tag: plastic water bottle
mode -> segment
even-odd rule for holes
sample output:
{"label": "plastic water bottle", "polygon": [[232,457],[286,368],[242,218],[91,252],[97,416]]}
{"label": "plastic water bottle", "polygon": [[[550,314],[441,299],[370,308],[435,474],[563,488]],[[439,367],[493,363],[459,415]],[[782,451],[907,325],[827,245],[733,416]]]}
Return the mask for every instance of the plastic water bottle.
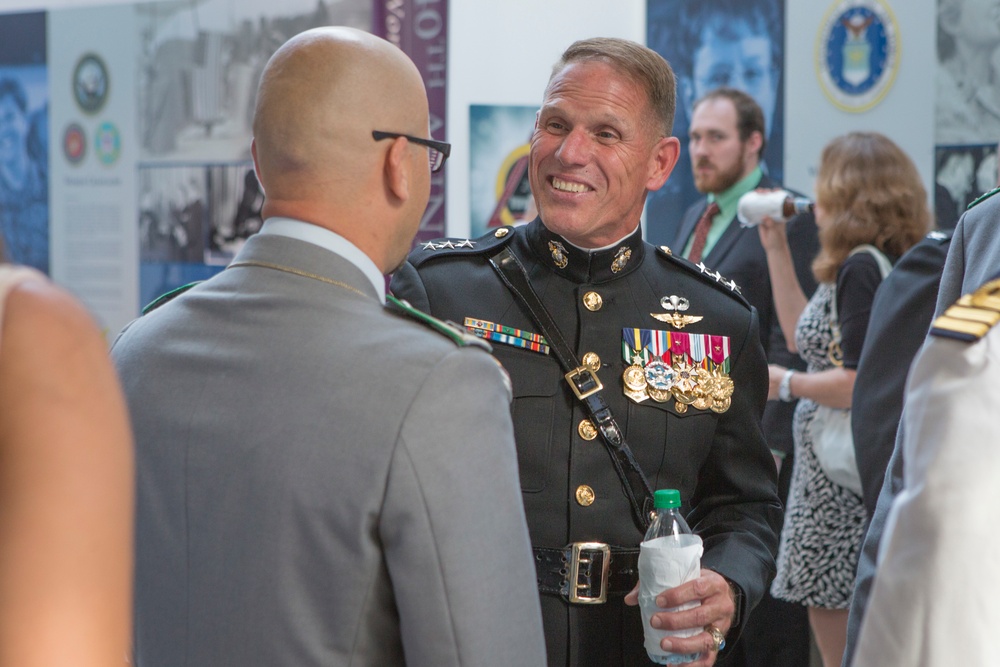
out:
{"label": "plastic water bottle", "polygon": [[814,205],[812,201],[803,197],[795,197],[783,190],[754,190],[742,195],[738,203],[737,216],[742,226],[746,227],[755,226],[761,223],[764,217],[768,217],[777,222],[786,222],[792,217],[799,214],[813,211]]}
{"label": "plastic water bottle", "polygon": [[[648,529],[640,549],[639,562],[640,583],[639,604],[644,626],[645,647],[650,660],[657,664],[680,664],[692,662],[699,658],[700,653],[682,654],[666,652],[660,649],[660,639],[671,636],[691,636],[701,630],[670,631],[653,628],[650,624],[652,614],[666,610],[656,605],[656,596],[669,587],[674,587],[700,575],[701,538],[693,534],[680,512],[681,501],[679,491],[674,489],[660,489],[654,495],[655,518]],[[665,556],[674,565],[664,569],[664,562],[656,563]],[[691,603],[670,610],[680,610],[695,607],[699,603]],[[650,574],[655,574],[656,584],[651,586],[651,581],[644,582],[644,575],[648,580]]]}

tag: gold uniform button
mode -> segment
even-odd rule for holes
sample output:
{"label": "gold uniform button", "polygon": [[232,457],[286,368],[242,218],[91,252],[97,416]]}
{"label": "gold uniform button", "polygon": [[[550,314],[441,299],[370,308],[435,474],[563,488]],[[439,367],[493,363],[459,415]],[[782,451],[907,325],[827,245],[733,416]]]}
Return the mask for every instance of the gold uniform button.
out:
{"label": "gold uniform button", "polygon": [[575,496],[578,503],[579,504],[584,507],[590,506],[595,500],[596,496],[592,488],[587,485],[582,485],[577,488]]}
{"label": "gold uniform button", "polygon": [[592,421],[589,419],[582,419],[578,426],[578,433],[583,440],[588,441],[594,440],[597,436],[598,432]]}
{"label": "gold uniform button", "polygon": [[589,291],[583,297],[583,303],[587,309],[593,312],[600,310],[603,304],[603,299],[597,292]]}
{"label": "gold uniform button", "polygon": [[496,238],[502,238],[506,236],[509,232],[510,230],[506,228],[501,228],[497,230],[496,230],[494,234]]}
{"label": "gold uniform button", "polygon": [[595,353],[591,352],[587,352],[582,359],[584,365],[593,372],[599,371],[601,367],[601,361],[599,356]]}

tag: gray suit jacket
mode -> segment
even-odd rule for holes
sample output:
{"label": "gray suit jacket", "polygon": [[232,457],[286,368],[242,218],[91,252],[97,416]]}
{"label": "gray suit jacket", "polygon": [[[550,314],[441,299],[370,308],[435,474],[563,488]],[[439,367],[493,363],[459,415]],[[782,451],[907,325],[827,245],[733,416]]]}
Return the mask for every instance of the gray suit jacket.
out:
{"label": "gray suit jacket", "polygon": [[129,325],[112,350],[127,396],[136,434],[138,490],[135,639],[136,662],[140,667],[310,665],[543,665],[545,653],[533,564],[520,496],[507,388],[496,362],[480,348],[462,347],[409,318],[386,310],[359,269],[323,248],[282,236],[251,237],[235,262],[260,262],[298,272],[255,266],[232,267]]}
{"label": "gray suit jacket", "polygon": [[935,311],[936,317],[963,295],[972,292],[996,274],[1000,267],[1000,193],[999,188],[989,193],[988,197],[973,205],[962,215],[956,226],[942,276]]}

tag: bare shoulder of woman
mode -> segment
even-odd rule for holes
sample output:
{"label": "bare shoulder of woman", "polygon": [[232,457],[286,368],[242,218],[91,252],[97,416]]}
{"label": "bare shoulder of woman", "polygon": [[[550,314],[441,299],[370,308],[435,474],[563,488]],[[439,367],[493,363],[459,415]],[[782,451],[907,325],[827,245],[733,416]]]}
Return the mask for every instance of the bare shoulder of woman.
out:
{"label": "bare shoulder of woman", "polygon": [[0,594],[0,667],[11,665],[73,664],[83,666],[125,664],[130,637],[133,481],[131,433],[124,402],[103,336],[85,309],[68,293],[41,278],[23,281],[8,294],[0,327]]}

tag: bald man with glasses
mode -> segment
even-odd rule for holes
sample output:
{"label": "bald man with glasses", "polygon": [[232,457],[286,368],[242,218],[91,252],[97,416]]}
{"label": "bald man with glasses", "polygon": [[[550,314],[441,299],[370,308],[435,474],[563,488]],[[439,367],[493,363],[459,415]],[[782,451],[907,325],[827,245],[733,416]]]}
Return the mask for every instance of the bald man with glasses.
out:
{"label": "bald man with glasses", "polygon": [[450,146],[428,138],[428,103],[419,72],[400,50],[383,40],[349,28],[320,28],[297,35],[275,53],[262,75],[255,113],[252,155],[265,198],[262,227],[221,274],[161,303],[127,327],[112,349],[136,429],[138,478],[135,664],[147,666],[372,666],[543,665],[545,653],[531,551],[520,497],[507,377],[479,340],[397,303],[387,309],[384,277],[405,259],[428,201],[431,175],[446,159]]}

